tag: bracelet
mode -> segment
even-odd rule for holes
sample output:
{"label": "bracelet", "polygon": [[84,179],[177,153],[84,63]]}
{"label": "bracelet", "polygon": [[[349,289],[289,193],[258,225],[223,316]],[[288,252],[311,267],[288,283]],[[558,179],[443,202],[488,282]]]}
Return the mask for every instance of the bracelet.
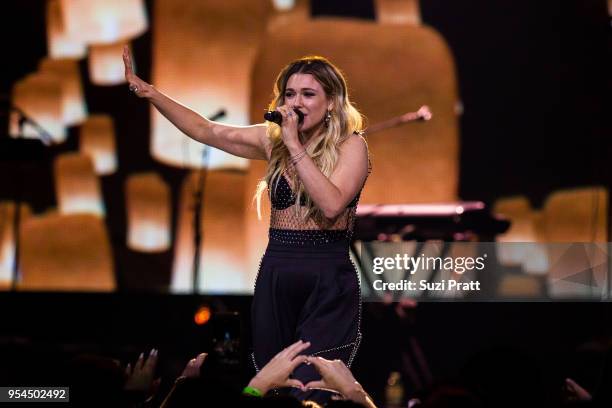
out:
{"label": "bracelet", "polygon": [[261,391],[256,388],[248,386],[247,386],[243,389],[242,393],[246,395],[249,395],[255,397],[263,397],[263,395]]}
{"label": "bracelet", "polygon": [[290,160],[290,164],[293,165],[297,164],[297,162],[299,162],[307,153],[305,148],[304,150],[294,156],[291,156]]}

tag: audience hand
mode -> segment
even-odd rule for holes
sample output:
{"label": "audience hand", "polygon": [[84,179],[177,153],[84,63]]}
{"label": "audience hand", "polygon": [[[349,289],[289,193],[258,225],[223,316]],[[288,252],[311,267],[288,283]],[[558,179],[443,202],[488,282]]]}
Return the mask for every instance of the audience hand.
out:
{"label": "audience hand", "polygon": [[288,378],[295,368],[306,361],[306,356],[298,354],[310,347],[310,343],[301,340],[289,346],[280,352],[261,369],[248,385],[250,387],[256,388],[264,394],[273,388],[288,387],[296,387],[304,390],[304,385],[297,379]]}
{"label": "audience hand", "polygon": [[356,380],[346,365],[340,360],[328,360],[321,357],[308,357],[307,362],[313,364],[322,377],[322,380],[312,381],[305,385],[307,389],[323,389],[338,392],[346,398],[369,407],[374,407],[374,404],[363,388]]}
{"label": "audience hand", "polygon": [[158,350],[152,349],[147,358],[142,352],[132,369],[131,363],[126,366],[126,375],[127,377],[124,389],[128,391],[136,391],[145,393],[148,397],[152,396],[156,393],[160,383],[160,379],[154,380],[154,376],[158,357]]}
{"label": "audience hand", "polygon": [[590,393],[570,378],[565,379],[565,386],[567,393],[567,399],[570,401],[589,401],[593,398]]}
{"label": "audience hand", "polygon": [[200,369],[207,356],[207,353],[200,353],[197,357],[190,360],[185,367],[180,377],[191,378],[195,378],[200,376]]}

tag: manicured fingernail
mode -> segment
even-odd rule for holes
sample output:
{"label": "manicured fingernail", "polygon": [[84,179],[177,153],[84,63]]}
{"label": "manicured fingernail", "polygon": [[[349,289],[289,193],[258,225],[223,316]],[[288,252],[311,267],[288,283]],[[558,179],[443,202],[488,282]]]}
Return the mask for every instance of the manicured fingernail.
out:
{"label": "manicured fingernail", "polygon": [[139,359],[143,359],[144,357],[144,352],[142,352],[139,357]]}

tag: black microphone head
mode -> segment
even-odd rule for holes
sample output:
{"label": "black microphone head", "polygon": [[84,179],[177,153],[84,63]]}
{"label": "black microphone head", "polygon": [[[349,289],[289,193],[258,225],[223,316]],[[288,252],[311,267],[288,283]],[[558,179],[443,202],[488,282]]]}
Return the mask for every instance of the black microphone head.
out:
{"label": "black microphone head", "polygon": [[[282,123],[282,116],[280,112],[276,111],[269,111],[264,114],[264,119],[278,124],[279,125],[283,124]],[[298,118],[298,124],[302,124],[304,119],[304,115],[299,109],[295,108],[294,107],[293,111],[297,114]]]}
{"label": "black microphone head", "polygon": [[279,125],[281,125],[282,121],[282,115],[277,111],[269,111],[264,114],[264,119],[278,124]]}
{"label": "black microphone head", "polygon": [[298,123],[301,124],[303,123],[304,119],[304,115],[299,109],[295,108],[294,107],[293,111],[297,114],[298,118]]}

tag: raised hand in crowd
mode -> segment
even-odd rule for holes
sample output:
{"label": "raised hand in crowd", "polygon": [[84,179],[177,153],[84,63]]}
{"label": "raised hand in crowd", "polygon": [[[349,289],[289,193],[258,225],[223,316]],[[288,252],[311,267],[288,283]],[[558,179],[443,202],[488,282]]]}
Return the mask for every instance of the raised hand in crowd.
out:
{"label": "raised hand in crowd", "polygon": [[308,357],[307,362],[314,365],[317,370],[322,377],[322,380],[312,381],[305,385],[306,389],[323,389],[338,392],[345,398],[369,408],[377,408],[371,398],[363,388],[356,380],[344,362],[340,360],[328,360],[321,357]]}
{"label": "raised hand in crowd", "polygon": [[197,357],[190,360],[185,367],[180,377],[191,378],[195,378],[200,376],[200,369],[205,360],[207,356],[207,353],[200,353]]}
{"label": "raised hand in crowd", "polygon": [[129,362],[125,370],[126,378],[124,388],[125,392],[142,393],[145,400],[151,400],[157,392],[161,381],[159,378],[155,379],[154,377],[158,359],[158,350],[152,348],[149,354],[141,353],[138,359],[132,366]]}
{"label": "raised hand in crowd", "polygon": [[565,382],[565,386],[566,398],[567,402],[580,401],[589,401],[593,399],[590,393],[573,380],[570,378],[566,378]]}
{"label": "raised hand in crowd", "polygon": [[248,384],[248,388],[255,389],[265,395],[270,390],[275,388],[290,387],[295,387],[304,390],[304,385],[299,380],[289,378],[294,369],[301,364],[306,362],[306,356],[299,354],[310,347],[310,342],[304,342],[300,340],[281,351],[262,368]]}

